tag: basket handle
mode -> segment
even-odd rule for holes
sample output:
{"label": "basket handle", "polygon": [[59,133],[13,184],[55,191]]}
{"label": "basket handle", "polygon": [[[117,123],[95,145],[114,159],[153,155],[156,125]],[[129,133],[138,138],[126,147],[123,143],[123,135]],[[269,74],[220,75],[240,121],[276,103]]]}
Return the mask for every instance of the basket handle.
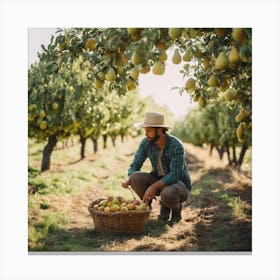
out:
{"label": "basket handle", "polygon": [[133,199],[136,199],[136,196],[134,190],[130,187],[132,186],[128,186],[127,189],[129,189],[131,192],[133,196]]}
{"label": "basket handle", "polygon": [[[133,198],[133,199],[137,199],[135,192],[131,187],[132,186],[128,186],[127,189],[129,189],[132,194]],[[99,185],[92,194],[92,198],[94,201],[95,196],[101,187],[101,185]]]}
{"label": "basket handle", "polygon": [[96,194],[99,190],[101,187],[101,185],[97,186],[97,187],[93,193],[92,194],[92,199],[94,200]]}

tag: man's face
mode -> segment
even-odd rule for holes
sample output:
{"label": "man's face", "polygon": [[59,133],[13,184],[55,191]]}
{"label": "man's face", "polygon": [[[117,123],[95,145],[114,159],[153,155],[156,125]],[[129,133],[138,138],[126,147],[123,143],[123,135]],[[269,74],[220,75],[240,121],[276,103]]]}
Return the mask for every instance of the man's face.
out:
{"label": "man's face", "polygon": [[151,127],[147,127],[146,129],[145,127],[146,135],[146,136],[149,142],[155,142],[159,139],[160,135],[157,132],[158,129]]}

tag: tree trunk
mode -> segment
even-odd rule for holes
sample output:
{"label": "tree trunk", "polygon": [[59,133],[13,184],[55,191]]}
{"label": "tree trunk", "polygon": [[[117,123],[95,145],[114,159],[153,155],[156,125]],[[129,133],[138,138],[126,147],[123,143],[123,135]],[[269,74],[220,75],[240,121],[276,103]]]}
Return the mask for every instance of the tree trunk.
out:
{"label": "tree trunk", "polygon": [[220,160],[222,160],[224,152],[224,147],[223,146],[220,148],[216,146],[216,148],[218,152]]}
{"label": "tree trunk", "polygon": [[228,159],[228,165],[232,165],[232,162],[230,154],[230,150],[229,146],[226,146],[226,151]]}
{"label": "tree trunk", "polygon": [[95,154],[97,153],[98,149],[98,143],[97,139],[92,138],[93,144],[93,150]]}
{"label": "tree trunk", "polygon": [[51,154],[53,150],[56,145],[57,141],[57,136],[55,135],[53,135],[49,137],[47,145],[44,147],[43,154],[42,162],[41,167],[41,171],[43,172],[50,169]]}
{"label": "tree trunk", "polygon": [[80,135],[81,150],[80,156],[81,154],[81,159],[84,159],[85,157],[85,150],[86,138]]}
{"label": "tree trunk", "polygon": [[111,137],[112,143],[114,148],[116,145],[116,137]]}
{"label": "tree trunk", "polygon": [[248,148],[249,147],[245,144],[243,144],[239,155],[239,158],[236,164],[239,168],[242,164],[246,151]]}
{"label": "tree trunk", "polygon": [[236,154],[236,150],[234,145],[232,148],[233,160],[233,162],[236,166],[237,159]]}
{"label": "tree trunk", "polygon": [[107,135],[105,135],[107,134],[103,135],[103,148],[106,149],[107,147]]}
{"label": "tree trunk", "polygon": [[212,156],[212,154],[214,146],[213,144],[210,144],[210,150],[209,155]]}

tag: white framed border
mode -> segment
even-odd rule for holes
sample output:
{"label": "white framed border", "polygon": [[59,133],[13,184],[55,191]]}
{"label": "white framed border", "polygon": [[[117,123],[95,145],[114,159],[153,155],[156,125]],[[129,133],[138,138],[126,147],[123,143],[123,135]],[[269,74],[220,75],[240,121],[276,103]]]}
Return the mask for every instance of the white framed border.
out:
{"label": "white framed border", "polygon": [[[1,174],[0,212],[1,222],[0,245],[0,279],[82,279],[184,279],[280,279],[279,262],[279,165],[279,42],[279,4],[278,0],[256,1],[139,1],[7,1],[1,0],[1,7],[1,120]],[[175,26],[214,27],[224,26],[229,27],[252,27],[253,31],[253,251],[251,255],[219,254],[173,254],[155,255],[151,254],[139,255],[122,254],[92,255],[85,254],[57,255],[28,255],[27,243],[27,109],[28,27],[48,27],[129,26],[157,26],[164,27]]]}

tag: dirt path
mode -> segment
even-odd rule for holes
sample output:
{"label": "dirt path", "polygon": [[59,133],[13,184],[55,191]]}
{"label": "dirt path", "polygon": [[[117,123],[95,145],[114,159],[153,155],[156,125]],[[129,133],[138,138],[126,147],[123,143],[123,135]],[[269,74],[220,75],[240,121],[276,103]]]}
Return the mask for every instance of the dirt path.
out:
{"label": "dirt path", "polygon": [[[88,186],[80,194],[58,195],[48,195],[43,201],[49,200],[51,206],[47,211],[54,212],[63,209],[68,215],[68,222],[62,234],[70,234],[72,238],[82,239],[86,237],[95,240],[94,244],[89,242],[88,251],[251,251],[251,178],[249,173],[237,171],[228,167],[225,162],[219,160],[217,155],[210,157],[208,151],[186,144],[189,166],[193,188],[190,197],[183,205],[181,221],[173,226],[158,222],[156,219],[159,213],[159,201],[153,201],[153,208],[150,219],[147,223],[143,233],[136,236],[116,236],[106,237],[94,231],[93,222],[87,208],[92,198],[94,182],[89,182]],[[121,159],[115,159],[109,170],[105,170],[99,176],[106,178],[114,169],[118,169],[121,163]],[[89,158],[76,164],[86,165],[93,158]],[[28,217],[32,219],[32,212]],[[132,153],[129,149],[126,153]],[[102,190],[99,196],[103,195]]]}

